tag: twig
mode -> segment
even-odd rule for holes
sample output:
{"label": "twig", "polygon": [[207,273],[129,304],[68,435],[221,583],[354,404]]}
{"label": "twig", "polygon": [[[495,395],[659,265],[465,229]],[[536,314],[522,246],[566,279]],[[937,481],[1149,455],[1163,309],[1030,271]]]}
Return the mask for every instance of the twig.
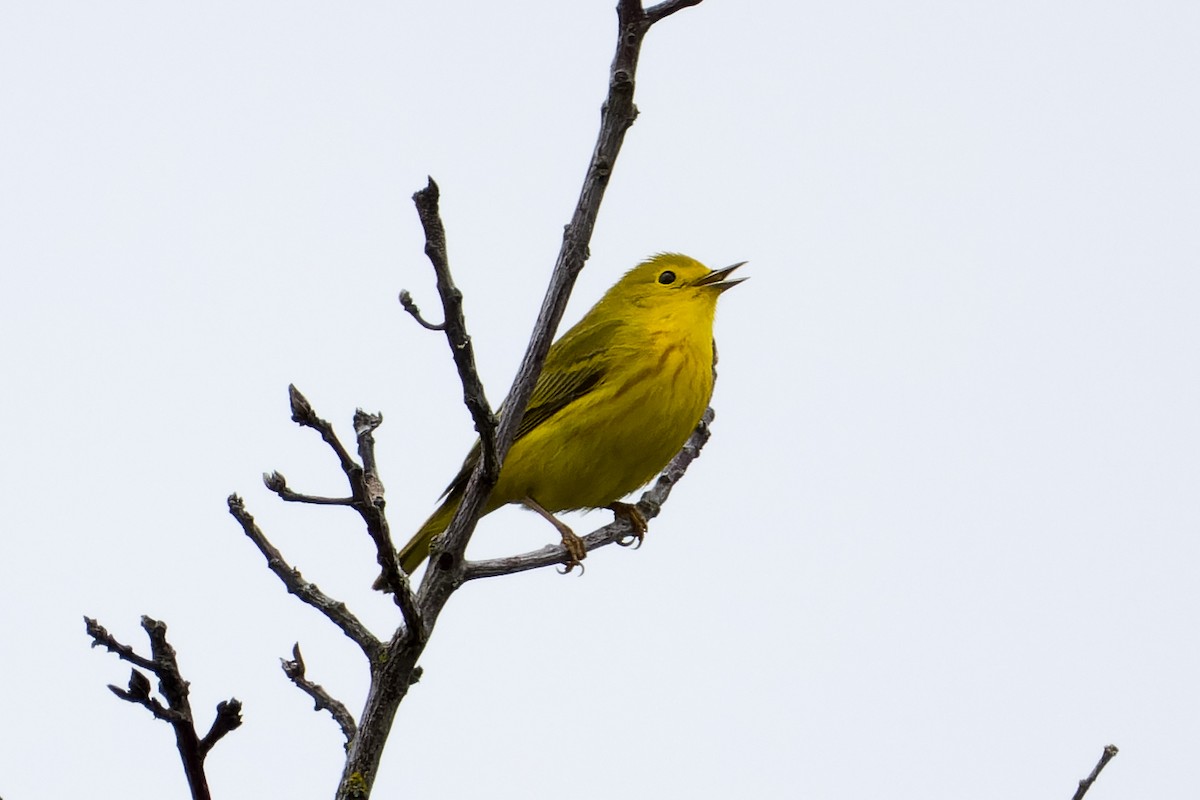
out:
{"label": "twig", "polygon": [[332,622],[349,638],[359,645],[368,659],[374,659],[382,649],[382,644],[341,601],[337,601],[322,592],[316,585],[305,580],[297,569],[290,566],[279,551],[265,536],[245,507],[243,500],[234,493],[227,500],[230,513],[238,521],[246,535],[256,546],[266,559],[269,568],[283,583],[289,592],[317,610]]}
{"label": "twig", "polygon": [[217,706],[217,713],[208,733],[200,740],[200,747],[202,755],[206,755],[219,740],[225,735],[238,727],[242,724],[241,713],[241,702],[232,698],[228,701],[220,701]]}
{"label": "twig", "polygon": [[1073,797],[1073,800],[1081,800],[1096,780],[1103,769],[1118,753],[1118,748],[1111,744],[1106,746],[1097,764],[1088,777],[1079,781],[1078,787]]}
{"label": "twig", "polygon": [[305,674],[306,669],[298,642],[293,647],[291,662],[281,658],[281,666],[286,676],[299,688],[313,699],[317,711],[325,710],[329,712],[342,731],[348,745],[353,739],[356,733],[356,725],[352,716],[344,704],[332,697],[323,687],[308,680]]}
{"label": "twig", "polygon": [[102,646],[111,652],[115,653],[123,660],[149,671],[153,671],[157,666],[154,662],[137,654],[132,647],[121,643],[109,634],[109,632],[94,619],[84,616],[86,631],[93,638],[92,648]]}
{"label": "twig", "polygon": [[295,492],[288,488],[285,477],[278,471],[263,474],[263,481],[265,486],[286,502],[295,502],[316,505],[329,505],[352,506],[355,502],[353,497],[341,498],[333,498],[309,495]]}
{"label": "twig", "polygon": [[[455,284],[450,271],[444,227],[439,210],[439,188],[430,176],[426,186],[412,196],[426,237],[425,252],[434,269],[437,287],[445,313],[445,320],[439,328],[445,332],[459,375],[464,394],[464,402],[470,412],[481,443],[481,468],[492,484],[499,470],[495,440],[496,418],[486,398],[483,386],[476,367],[471,337],[467,333],[462,303],[462,293]],[[415,305],[405,308],[421,322]],[[407,293],[401,295],[402,304]]]}
{"label": "twig", "polygon": [[[674,485],[679,482],[710,437],[709,426],[716,415],[710,407],[685,445],[664,470],[652,488],[643,493],[636,506],[646,520],[652,519],[659,514]],[[465,562],[464,580],[499,576],[562,564],[567,554],[565,548],[561,544],[548,546],[516,556]],[[619,519],[582,537],[585,547],[589,551],[620,541],[631,533],[632,528],[627,520]]]}
{"label": "twig", "polygon": [[343,470],[353,483],[354,473],[361,469],[352,458],[335,434],[331,424],[317,416],[310,403],[299,391],[294,385],[289,385],[289,397],[293,421],[302,426],[311,428],[317,431],[325,442],[333,449],[338,458]]}
{"label": "twig", "polygon": [[694,6],[699,4],[702,0],[669,0],[650,7],[645,10],[645,15],[648,21],[652,24],[684,8]]}
{"label": "twig", "polygon": [[358,442],[358,450],[363,463],[361,483],[353,487],[356,495],[355,508],[360,514],[376,547],[377,560],[381,568],[383,581],[400,610],[410,637],[424,638],[426,633],[408,577],[399,568],[388,522],[385,513],[384,487],[379,477],[375,454],[373,433],[382,423],[382,415],[367,413],[358,408],[354,417],[354,425]]}
{"label": "twig", "polygon": [[[284,500],[319,505],[339,505],[354,508],[362,518],[375,545],[383,582],[401,611],[407,630],[416,636],[424,636],[424,631],[415,597],[407,577],[400,572],[384,509],[384,486],[379,478],[375,455],[373,433],[382,423],[382,415],[356,410],[354,424],[362,465],[355,461],[337,436],[331,424],[317,415],[311,404],[294,385],[289,385],[289,397],[293,421],[318,431],[337,456],[350,487],[351,498],[332,498],[296,493],[289,489],[282,474],[277,471],[264,474],[264,484]],[[259,530],[258,534],[271,550],[278,564],[284,564],[282,557]],[[304,600],[328,615],[329,611],[309,600]],[[288,568],[296,576],[295,585],[301,584],[298,571]],[[260,545],[271,566],[273,557]],[[343,628],[351,638],[363,645],[362,641]],[[372,637],[376,649],[380,643]]]}
{"label": "twig", "polygon": [[402,290],[399,295],[399,300],[403,308],[407,312],[423,327],[432,331],[445,331],[446,327],[445,323],[436,324],[428,322],[422,315],[418,307],[413,300],[411,294],[406,290]]}
{"label": "twig", "polygon": [[204,760],[218,740],[241,725],[241,703],[235,698],[220,702],[213,722],[207,734],[202,739],[196,733],[189,697],[189,684],[181,675],[174,650],[167,640],[165,623],[143,615],[141,623],[151,643],[151,659],[138,655],[132,648],[119,642],[95,620],[85,616],[85,627],[95,646],[103,646],[123,659],[154,674],[159,679],[159,691],[166,701],[166,705],[150,694],[151,688],[150,680],[136,669],[132,670],[127,690],[109,684],[109,689],[119,698],[147,708],[155,717],[171,723],[193,800],[210,800],[211,796],[204,770]]}

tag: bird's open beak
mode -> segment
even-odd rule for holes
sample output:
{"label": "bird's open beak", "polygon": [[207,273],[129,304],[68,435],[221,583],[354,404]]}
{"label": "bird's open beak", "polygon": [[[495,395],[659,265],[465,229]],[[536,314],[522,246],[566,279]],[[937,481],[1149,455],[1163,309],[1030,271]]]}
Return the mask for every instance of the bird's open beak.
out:
{"label": "bird's open beak", "polygon": [[739,263],[717,270],[712,271],[695,282],[695,285],[710,287],[722,292],[746,280],[745,278],[726,280],[729,275],[748,262],[739,262]]}

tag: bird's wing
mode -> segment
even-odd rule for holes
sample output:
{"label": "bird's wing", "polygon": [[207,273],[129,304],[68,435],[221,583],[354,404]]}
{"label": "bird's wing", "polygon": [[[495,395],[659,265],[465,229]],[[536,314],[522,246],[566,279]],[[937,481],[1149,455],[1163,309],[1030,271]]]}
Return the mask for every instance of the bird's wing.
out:
{"label": "bird's wing", "polygon": [[[585,318],[551,346],[513,441],[518,441],[573,402],[586,395],[603,379],[610,366],[612,333],[619,322],[592,324]],[[478,461],[480,453],[480,444],[477,440],[465,460],[459,472],[447,488],[444,497],[457,489],[462,489]],[[503,413],[503,403],[499,411]]]}

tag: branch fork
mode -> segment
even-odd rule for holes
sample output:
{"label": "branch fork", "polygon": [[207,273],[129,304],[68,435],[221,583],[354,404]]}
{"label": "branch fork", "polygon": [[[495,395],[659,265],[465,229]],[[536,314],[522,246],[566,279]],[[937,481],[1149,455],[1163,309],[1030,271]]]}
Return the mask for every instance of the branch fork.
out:
{"label": "branch fork", "polygon": [[[240,701],[234,698],[218,703],[214,719],[207,733],[202,737],[197,734],[189,697],[189,685],[180,672],[175,651],[166,638],[167,626],[162,622],[143,615],[141,624],[151,643],[151,657],[146,657],[138,654],[131,646],[121,643],[93,618],[84,617],[85,627],[94,647],[103,647],[133,665],[127,689],[109,685],[109,689],[119,698],[148,709],[155,717],[170,724],[174,730],[177,747],[194,800],[207,800],[211,798],[204,767],[205,758],[219,740],[242,724]],[[151,681],[139,668],[158,677],[158,689],[166,705],[151,693]]]}

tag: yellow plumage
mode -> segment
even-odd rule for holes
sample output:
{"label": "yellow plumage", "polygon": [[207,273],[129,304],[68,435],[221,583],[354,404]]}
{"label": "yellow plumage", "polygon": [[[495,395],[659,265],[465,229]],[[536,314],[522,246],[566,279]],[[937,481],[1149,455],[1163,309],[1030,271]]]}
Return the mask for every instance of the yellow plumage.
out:
{"label": "yellow plumage", "polygon": [[[739,265],[714,272],[692,258],[676,254],[659,254],[637,266],[620,279],[580,321],[551,346],[542,371],[484,513],[514,502],[545,512],[614,506],[619,499],[650,481],[682,447],[706,408],[713,388],[714,346],[712,328],[718,295],[740,281],[724,279]],[[447,490],[444,501],[400,553],[401,567],[410,574],[428,555],[432,538],[447,529],[479,456],[478,442]],[[570,550],[569,529],[554,520]]]}

